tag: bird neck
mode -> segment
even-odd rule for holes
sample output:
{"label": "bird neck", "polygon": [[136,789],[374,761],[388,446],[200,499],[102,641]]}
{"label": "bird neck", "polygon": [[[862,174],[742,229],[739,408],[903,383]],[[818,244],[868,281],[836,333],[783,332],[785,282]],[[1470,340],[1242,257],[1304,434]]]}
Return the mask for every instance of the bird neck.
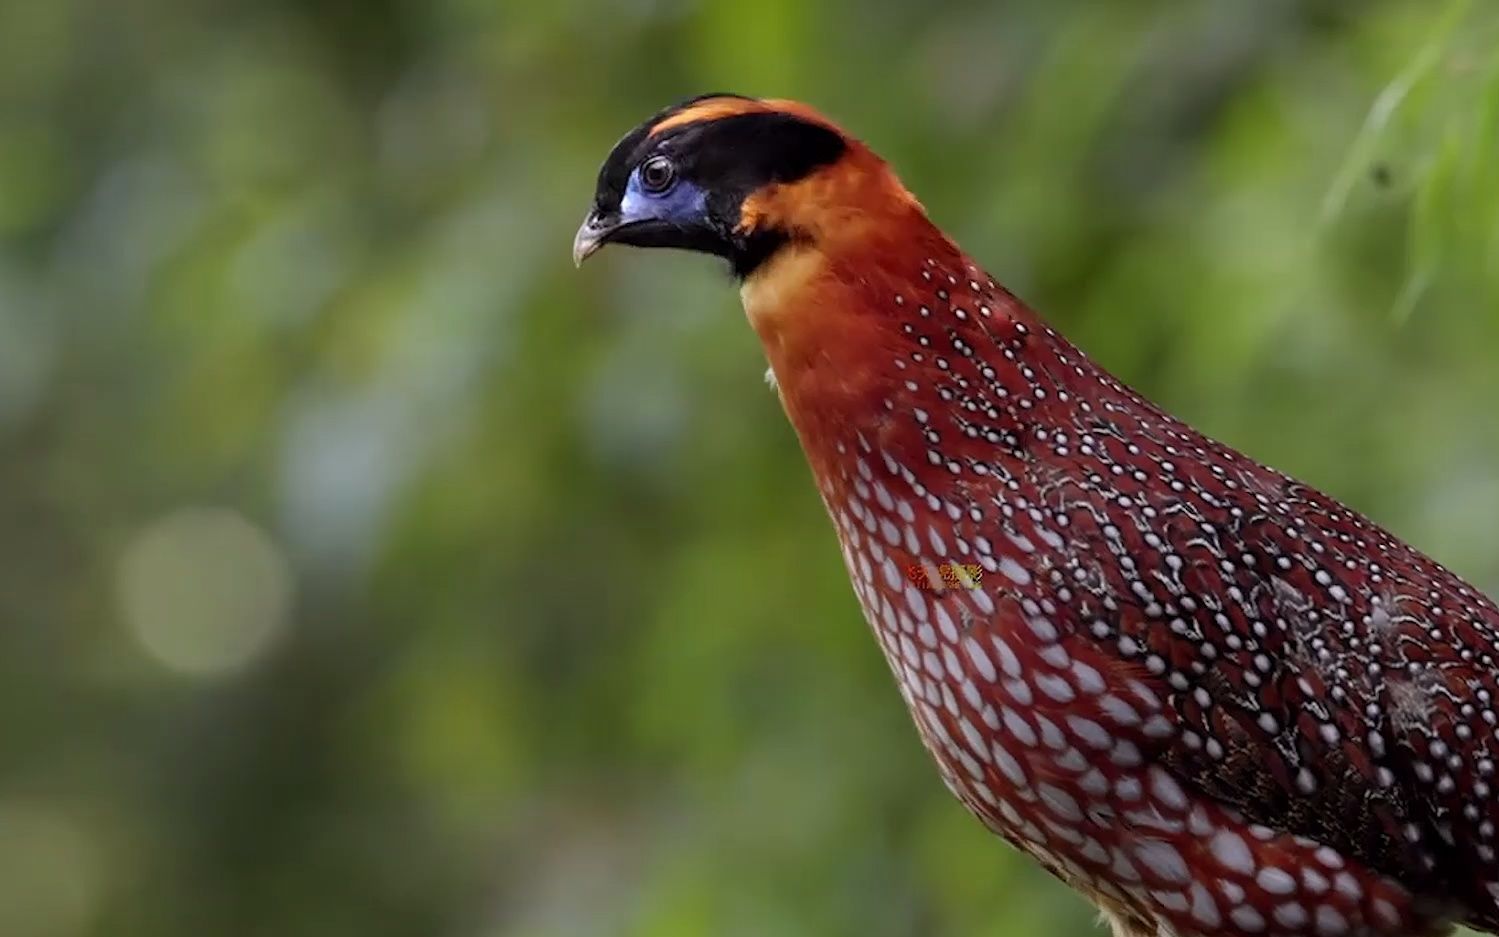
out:
{"label": "bird neck", "polygon": [[948,463],[982,451],[992,459],[995,441],[1012,443],[1018,459],[1037,409],[1033,387],[1051,382],[1056,360],[1055,342],[1072,350],[1011,294],[995,284],[916,208],[908,217],[846,227],[839,238],[788,244],[743,282],[741,293],[748,318],[760,338],[775,377],[782,402],[820,481],[848,478],[858,459],[876,453],[929,475],[953,474]]}

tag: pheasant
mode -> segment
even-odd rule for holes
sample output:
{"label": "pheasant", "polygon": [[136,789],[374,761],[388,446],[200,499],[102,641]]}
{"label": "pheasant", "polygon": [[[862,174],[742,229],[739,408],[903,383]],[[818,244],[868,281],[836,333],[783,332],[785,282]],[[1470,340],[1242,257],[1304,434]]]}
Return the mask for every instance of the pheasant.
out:
{"label": "pheasant", "polygon": [[617,142],[599,173],[594,201],[572,249],[578,264],[606,243],[687,249],[727,259],[834,527],[854,591],[944,783],[982,823],[1097,904],[1117,937],[1422,937],[1463,924],[1499,933],[1497,608],[1476,589],[1337,500],[1240,454],[1175,419],[1106,372],[983,271],[928,219],[920,203],[871,150],[804,104],[715,93],[658,112]]}

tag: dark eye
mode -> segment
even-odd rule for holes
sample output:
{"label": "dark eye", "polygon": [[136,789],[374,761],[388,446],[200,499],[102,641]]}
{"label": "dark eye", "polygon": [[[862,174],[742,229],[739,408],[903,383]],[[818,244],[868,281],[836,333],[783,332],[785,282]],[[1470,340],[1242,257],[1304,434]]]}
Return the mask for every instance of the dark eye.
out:
{"label": "dark eye", "polygon": [[676,179],[676,170],[671,160],[664,156],[657,155],[650,158],[643,163],[640,170],[640,178],[642,185],[647,192],[658,194],[665,192]]}

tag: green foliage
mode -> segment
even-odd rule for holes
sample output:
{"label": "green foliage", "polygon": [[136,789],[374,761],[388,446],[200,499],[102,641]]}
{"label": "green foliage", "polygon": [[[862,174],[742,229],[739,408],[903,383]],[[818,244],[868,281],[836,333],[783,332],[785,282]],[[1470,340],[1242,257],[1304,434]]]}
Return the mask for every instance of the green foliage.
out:
{"label": "green foliage", "polygon": [[1414,166],[1404,282],[1394,304],[1397,321],[1404,321],[1443,274],[1472,288],[1485,288],[1499,272],[1499,182],[1492,168],[1499,153],[1499,124],[1494,117],[1499,104],[1499,27],[1494,20],[1473,18],[1469,0],[1454,0],[1407,65],[1376,98],[1323,203],[1322,220],[1324,227],[1343,211],[1358,180],[1369,176],[1382,186],[1390,184],[1389,154],[1398,151]]}
{"label": "green foliage", "polygon": [[0,0],[0,765],[0,933],[7,937],[751,935],[1018,935],[1090,933],[1089,908],[983,832],[941,789],[851,597],[829,528],[727,278],[702,259],[608,251],[580,273],[567,257],[600,161],[617,136],[662,104],[712,88],[803,98],[822,106],[889,157],[941,224],[1067,333],[1132,383],[1216,435],[1353,503],[1489,589],[1499,586],[1499,169],[1499,20],[1491,3],[1391,0],[1237,4],[646,2],[415,2]]}

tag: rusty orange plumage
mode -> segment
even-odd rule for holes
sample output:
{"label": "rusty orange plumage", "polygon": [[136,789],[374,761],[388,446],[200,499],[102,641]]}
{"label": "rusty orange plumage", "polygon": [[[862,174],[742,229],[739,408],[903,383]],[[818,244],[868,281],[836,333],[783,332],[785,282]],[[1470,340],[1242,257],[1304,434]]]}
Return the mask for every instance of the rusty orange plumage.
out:
{"label": "rusty orange plumage", "polygon": [[726,256],[742,278],[741,295],[836,530],[854,590],[945,784],[986,825],[1098,903],[1121,937],[1414,937],[1445,932],[1454,921],[1499,931],[1498,801],[1491,787],[1499,754],[1499,610],[1474,588],[1337,501],[1201,435],[1121,384],[995,282],[940,231],[877,155],[805,106],[712,95],[660,113],[619,143],[600,175],[599,193],[574,253],[584,256],[606,241],[702,250]]}

